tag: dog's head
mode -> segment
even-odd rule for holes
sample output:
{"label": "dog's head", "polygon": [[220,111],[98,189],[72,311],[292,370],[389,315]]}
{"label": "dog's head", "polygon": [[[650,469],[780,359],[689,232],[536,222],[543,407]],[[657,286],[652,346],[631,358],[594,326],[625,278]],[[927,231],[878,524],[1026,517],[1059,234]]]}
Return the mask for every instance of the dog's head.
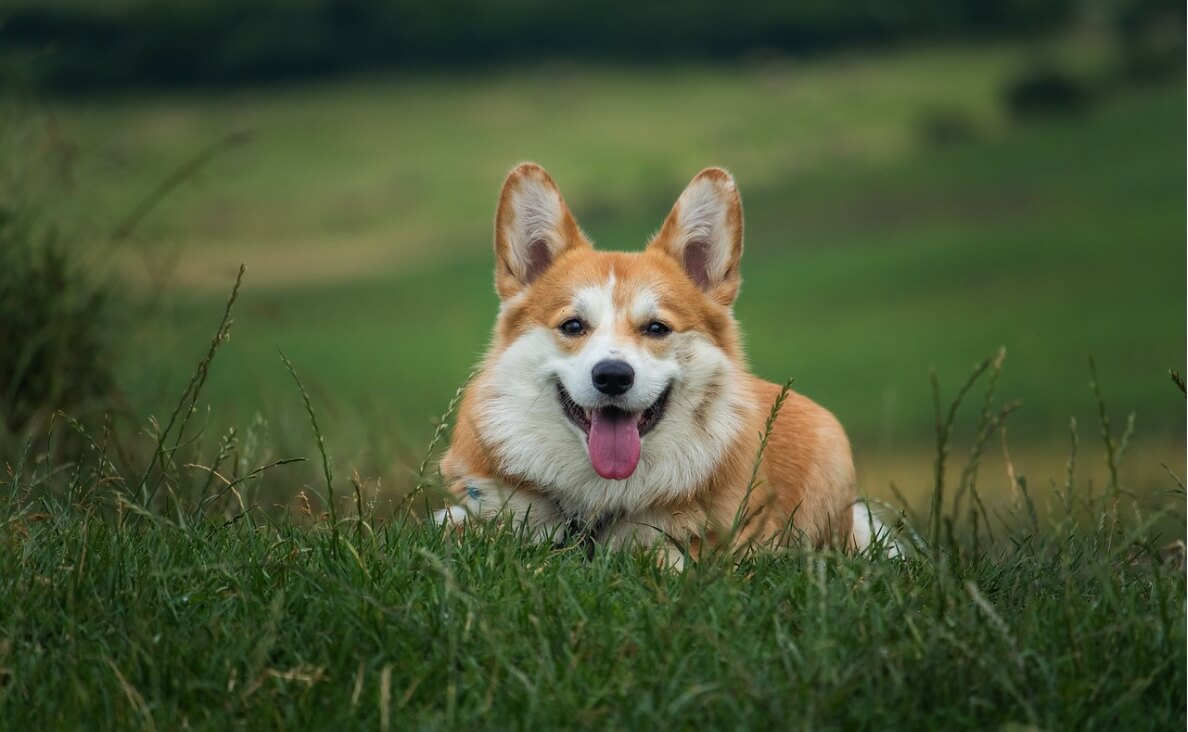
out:
{"label": "dog's head", "polygon": [[731,307],[740,287],[739,263],[743,248],[743,225],[740,198],[731,175],[719,168],[705,169],[689,183],[658,232],[642,253],[597,252],[581,231],[554,182],[540,166],[527,163],[514,168],[503,185],[495,225],[496,281],[501,307],[484,385],[488,396],[485,436],[496,445],[509,472],[540,482],[582,481],[583,476],[647,484],[693,478],[682,473],[719,458],[739,421],[733,376],[742,363]]}

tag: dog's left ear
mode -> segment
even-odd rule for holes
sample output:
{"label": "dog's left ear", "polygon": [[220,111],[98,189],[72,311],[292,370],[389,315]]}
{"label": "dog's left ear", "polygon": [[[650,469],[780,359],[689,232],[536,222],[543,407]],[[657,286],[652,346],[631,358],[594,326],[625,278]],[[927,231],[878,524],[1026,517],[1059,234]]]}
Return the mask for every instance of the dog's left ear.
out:
{"label": "dog's left ear", "polygon": [[739,265],[743,249],[743,223],[741,201],[733,178],[725,169],[713,167],[702,171],[688,184],[649,247],[658,249],[677,260],[691,279],[714,301],[729,307],[737,296],[741,283]]}
{"label": "dog's left ear", "polygon": [[496,288],[500,298],[506,300],[527,287],[563,254],[573,248],[590,246],[582,233],[553,180],[540,165],[525,162],[515,167],[505,180],[499,201],[495,224]]}

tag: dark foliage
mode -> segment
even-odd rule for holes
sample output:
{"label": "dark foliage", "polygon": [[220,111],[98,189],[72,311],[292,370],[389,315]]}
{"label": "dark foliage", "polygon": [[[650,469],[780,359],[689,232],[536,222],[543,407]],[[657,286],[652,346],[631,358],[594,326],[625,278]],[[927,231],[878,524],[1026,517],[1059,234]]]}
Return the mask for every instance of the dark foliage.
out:
{"label": "dark foliage", "polygon": [[0,208],[0,345],[0,430],[18,434],[41,426],[55,410],[62,409],[80,415],[93,406],[109,404],[115,388],[109,344],[111,307],[107,293],[90,281],[85,271],[71,260],[66,242],[52,231],[40,228],[27,216]]}
{"label": "dark foliage", "polygon": [[1185,66],[1185,26],[1186,16],[1184,3],[1171,0],[1134,0],[1120,15],[1118,23],[1122,44],[1124,69],[1128,77],[1134,79],[1160,79],[1183,73]]}
{"label": "dark foliage", "polygon": [[66,89],[138,85],[220,84],[315,75],[389,66],[416,67],[454,67],[555,58],[642,61],[677,59],[729,59],[756,52],[809,52],[857,44],[874,45],[913,39],[1040,31],[1065,22],[1076,8],[1076,0],[1012,0],[995,4],[971,0],[904,0],[894,3],[864,0],[844,4],[823,0],[789,3],[690,1],[675,5],[613,0],[556,3],[547,1],[413,0],[393,4],[359,0],[214,0],[207,2],[144,0],[115,3],[17,1],[0,28],[0,59],[33,59],[20,65],[34,85]]}
{"label": "dark foliage", "polygon": [[1008,83],[1003,92],[1003,101],[1011,116],[1020,119],[1056,115],[1081,113],[1087,109],[1091,101],[1092,91],[1087,83],[1059,69],[1046,67],[1040,67],[1029,71]]}

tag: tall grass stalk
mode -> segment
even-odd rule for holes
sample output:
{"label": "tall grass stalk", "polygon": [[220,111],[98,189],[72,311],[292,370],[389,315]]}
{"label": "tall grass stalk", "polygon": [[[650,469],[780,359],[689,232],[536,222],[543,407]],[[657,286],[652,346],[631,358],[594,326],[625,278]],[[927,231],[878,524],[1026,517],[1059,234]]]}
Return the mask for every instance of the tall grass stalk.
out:
{"label": "tall grass stalk", "polygon": [[[200,360],[191,378],[164,428],[158,432],[155,448],[149,462],[137,484],[142,506],[149,507],[165,476],[167,463],[181,444],[185,429],[194,411],[200,393],[205,383],[212,362],[219,349],[229,336],[232,323],[232,314],[247,266],[241,264],[233,287],[223,312],[222,318],[205,354]],[[173,447],[167,451],[164,446],[174,426],[184,409],[184,413]],[[159,464],[160,471],[151,489],[147,486],[154,467]]]}
{"label": "tall grass stalk", "polygon": [[312,402],[292,363],[278,347],[277,352],[301,394],[305,409],[314,434],[321,459],[327,494],[326,499],[331,527],[331,532],[334,539],[334,551],[338,551],[338,528],[335,502],[331,459],[327,453],[323,434],[320,428]]}
{"label": "tall grass stalk", "polygon": [[987,358],[975,366],[971,374],[958,390],[946,413],[942,411],[941,392],[939,380],[935,369],[930,372],[930,381],[933,399],[935,424],[935,441],[934,483],[929,515],[929,539],[933,552],[939,556],[942,540],[942,529],[944,522],[945,473],[950,441],[957,412],[964,398],[981,376],[995,361],[1001,359],[1001,349],[999,354]]}
{"label": "tall grass stalk", "polygon": [[[994,407],[994,398],[1006,353],[1005,348],[1001,346],[991,363],[990,374],[975,432],[975,438],[970,450],[969,456],[960,476],[948,522],[947,532],[950,545],[955,545],[954,526],[959,519],[963,500],[966,494],[970,494],[976,508],[980,510],[987,530],[991,524],[978,494],[976,484],[979,465],[985,445],[995,432],[1005,428],[1004,424],[1007,417],[1020,405],[1016,402],[1008,402],[996,411]],[[972,508],[970,518],[972,524],[977,521],[977,515]]]}
{"label": "tall grass stalk", "polygon": [[1183,396],[1188,397],[1188,388],[1185,383],[1184,377],[1177,371],[1173,369],[1169,369],[1169,375],[1174,385],[1176,386]]}
{"label": "tall grass stalk", "polygon": [[[765,452],[771,435],[775,428],[776,421],[783,406],[790,393],[794,379],[790,377],[784,383],[772,404],[762,432],[759,435],[759,443],[752,464],[752,471],[742,498],[736,511],[729,534],[729,540],[725,545],[733,546],[738,536],[765,506],[760,506],[758,511],[750,512],[750,498],[760,482],[760,473]],[[791,519],[787,524],[791,527]]]}
{"label": "tall grass stalk", "polygon": [[479,372],[477,369],[470,373],[462,384],[457,387],[447,406],[446,410],[441,414],[434,432],[417,471],[417,480],[412,490],[403,497],[397,508],[398,513],[411,506],[413,501],[424,492],[429,483],[427,475],[430,464],[436,454],[439,442],[448,431],[452,419],[465,394],[466,389]]}
{"label": "tall grass stalk", "polygon": [[[1120,455],[1119,443],[1115,442],[1112,431],[1110,416],[1101,390],[1094,357],[1090,354],[1088,361],[1090,376],[1090,386],[1098,408],[1099,424],[1105,451],[1105,460],[1108,473],[1108,479],[1105,491],[1109,506],[1110,536],[1116,532],[1118,524],[1119,490],[1118,467]],[[1129,423],[1133,426],[1133,418]]]}

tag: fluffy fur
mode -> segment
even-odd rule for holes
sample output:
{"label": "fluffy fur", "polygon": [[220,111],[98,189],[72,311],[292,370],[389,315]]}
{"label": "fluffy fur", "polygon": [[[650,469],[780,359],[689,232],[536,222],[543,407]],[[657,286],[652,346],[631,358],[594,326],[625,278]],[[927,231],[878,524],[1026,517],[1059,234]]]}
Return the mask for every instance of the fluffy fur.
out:
{"label": "fluffy fur", "polygon": [[[593,540],[618,545],[662,543],[675,562],[678,542],[693,554],[724,543],[734,547],[802,540],[816,546],[865,547],[880,527],[863,505],[855,505],[853,465],[847,436],[832,414],[802,395],[792,392],[780,410],[751,493],[747,493],[762,431],[780,388],[748,373],[731,307],[739,291],[743,233],[741,201],[733,179],[724,169],[707,168],[690,181],[661,228],[641,253],[597,252],[579,228],[551,177],[537,165],[525,163],[512,170],[503,186],[495,221],[496,287],[502,302],[488,353],[464,397],[452,442],[440,466],[457,504],[439,513],[439,520],[461,523],[466,519],[505,516],[527,524],[541,540],[558,540],[580,529]],[[563,393],[588,416],[600,408],[637,416],[662,408],[658,421],[640,439],[638,464],[625,480],[602,478],[592,465],[587,427],[565,411]],[[635,373],[628,392],[608,397],[591,383],[593,365],[608,359],[627,362]],[[566,333],[565,323],[577,319],[582,333]],[[662,324],[667,333],[648,332],[652,323]]]}

